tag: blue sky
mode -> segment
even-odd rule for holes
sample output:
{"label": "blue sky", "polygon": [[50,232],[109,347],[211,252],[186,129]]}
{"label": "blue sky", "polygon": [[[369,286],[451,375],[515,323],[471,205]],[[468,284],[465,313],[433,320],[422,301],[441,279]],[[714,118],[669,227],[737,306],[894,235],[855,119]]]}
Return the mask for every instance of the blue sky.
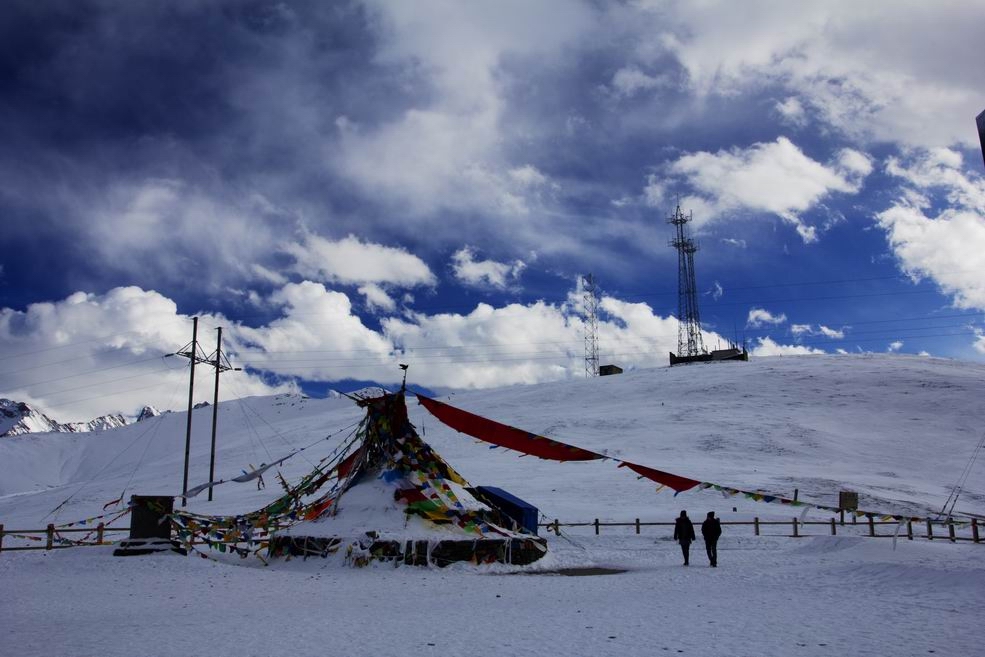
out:
{"label": "blue sky", "polygon": [[[985,70],[980,66],[985,6],[964,2],[872,4],[853,3],[513,2],[106,2],[8,2],[0,39],[0,395],[39,404],[63,420],[136,409],[145,402],[178,409],[187,370],[165,356],[190,341],[190,316],[202,316],[203,348],[213,351],[215,328],[223,325],[229,351],[246,372],[228,376],[226,397],[298,389],[313,391],[398,380],[397,362],[411,363],[411,381],[431,389],[529,383],[584,376],[580,275],[592,272],[601,286],[601,359],[627,368],[662,366],[676,345],[676,259],[665,220],[678,202],[694,215],[697,275],[707,347],[737,336],[758,355],[888,351],[972,360],[985,359],[985,173],[974,118],[985,106]],[[203,373],[202,399],[212,387]]]}

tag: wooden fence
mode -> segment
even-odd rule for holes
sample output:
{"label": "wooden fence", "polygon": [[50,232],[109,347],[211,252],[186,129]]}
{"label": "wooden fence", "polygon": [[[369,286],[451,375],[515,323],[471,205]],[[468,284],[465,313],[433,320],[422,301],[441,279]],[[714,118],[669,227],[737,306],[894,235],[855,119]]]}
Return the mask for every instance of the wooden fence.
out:
{"label": "wooden fence", "polygon": [[[803,528],[823,526],[827,529],[822,535],[837,536],[840,526],[844,534],[847,526],[855,536],[861,530],[863,536],[878,537],[925,538],[929,540],[968,541],[981,544],[979,523],[975,518],[968,523],[927,520],[921,523],[905,522],[905,535],[897,521],[882,521],[868,515],[861,524],[854,516],[847,525],[843,516],[840,520],[833,518],[827,521],[800,521],[797,517],[787,521],[764,521],[756,517],[751,521],[722,521],[722,526],[752,526],[755,537],[763,535],[797,537],[816,535],[804,533]],[[108,527],[101,523],[93,528],[58,528],[51,524],[42,530],[8,530],[0,523],[0,551],[49,550],[80,546],[94,546],[111,544],[115,541],[105,539],[109,533],[129,533],[129,526]],[[633,527],[637,535],[641,534],[643,527],[674,527],[674,522],[645,522],[637,518],[631,522],[603,522],[596,518],[591,522],[561,522],[557,519],[538,525],[560,536],[561,527],[592,527],[596,536],[601,534],[602,527]],[[35,546],[4,546],[4,537],[32,540],[44,544]],[[771,534],[769,527],[789,528],[789,533]],[[88,534],[77,541],[66,538],[62,534]],[[892,526],[893,531],[889,533],[877,533],[877,527]]]}
{"label": "wooden fence", "polygon": [[[107,534],[116,533],[129,533],[129,526],[106,527],[102,522],[94,527],[82,528],[58,528],[53,524],[49,524],[46,529],[36,530],[5,529],[4,525],[0,523],[0,551],[47,550],[81,546],[94,546],[111,544],[115,541],[105,539]],[[36,545],[14,546],[4,546],[4,537],[33,541],[42,544]],[[73,540],[64,536],[66,534],[86,534],[80,540]]]}
{"label": "wooden fence", "polygon": [[[931,540],[968,541],[980,543],[979,523],[975,518],[969,522],[940,521],[928,520],[918,523],[907,520],[903,529],[898,521],[887,521],[877,520],[872,516],[866,516],[865,522],[859,523],[855,517],[846,524],[843,515],[840,520],[835,518],[825,521],[800,521],[797,517],[787,521],[764,521],[756,517],[751,521],[721,521],[722,526],[752,526],[754,535],[759,536],[764,535],[764,528],[776,526],[789,528],[789,533],[767,534],[777,536],[799,537],[818,534],[804,534],[803,528],[813,526],[823,526],[828,529],[823,535],[837,536],[839,526],[845,534],[845,527],[849,527],[852,535],[858,535],[861,529],[863,536],[874,537],[892,537],[897,536],[911,540],[915,537]],[[538,525],[559,535],[561,527],[593,527],[595,535],[600,535],[602,527],[633,527],[636,534],[641,534],[642,527],[675,527],[675,522],[644,522],[637,518],[632,522],[602,522],[597,518],[590,522],[563,523],[556,519],[552,522]],[[877,527],[890,526],[894,529],[891,533],[877,533]],[[959,530],[971,535],[958,535]]]}

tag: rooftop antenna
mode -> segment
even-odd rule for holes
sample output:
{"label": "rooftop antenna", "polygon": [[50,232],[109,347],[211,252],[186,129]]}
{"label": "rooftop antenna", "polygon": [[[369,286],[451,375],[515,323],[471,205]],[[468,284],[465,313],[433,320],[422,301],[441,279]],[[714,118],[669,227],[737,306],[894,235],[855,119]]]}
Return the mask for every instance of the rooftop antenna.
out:
{"label": "rooftop antenna", "polygon": [[584,283],[584,291],[583,295],[585,310],[584,338],[585,348],[585,374],[587,378],[599,376],[599,352],[598,329],[598,291],[593,274],[589,273],[583,277]]}
{"label": "rooftop antenna", "polygon": [[668,218],[667,222],[675,226],[676,235],[668,244],[677,250],[679,267],[678,306],[678,357],[693,357],[706,353],[703,345],[697,295],[696,281],[694,267],[694,253],[700,248],[691,237],[685,225],[693,220],[693,213],[684,214],[681,209],[679,198],[674,215]]}

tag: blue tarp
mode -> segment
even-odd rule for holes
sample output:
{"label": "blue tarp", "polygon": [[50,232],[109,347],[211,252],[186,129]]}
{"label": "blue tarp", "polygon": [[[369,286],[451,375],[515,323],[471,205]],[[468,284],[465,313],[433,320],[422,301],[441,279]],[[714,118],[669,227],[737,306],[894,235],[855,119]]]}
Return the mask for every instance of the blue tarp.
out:
{"label": "blue tarp", "polygon": [[478,496],[486,500],[515,521],[524,529],[535,535],[538,533],[538,522],[539,514],[537,508],[512,494],[500,488],[488,486],[478,486],[474,489],[478,494]]}

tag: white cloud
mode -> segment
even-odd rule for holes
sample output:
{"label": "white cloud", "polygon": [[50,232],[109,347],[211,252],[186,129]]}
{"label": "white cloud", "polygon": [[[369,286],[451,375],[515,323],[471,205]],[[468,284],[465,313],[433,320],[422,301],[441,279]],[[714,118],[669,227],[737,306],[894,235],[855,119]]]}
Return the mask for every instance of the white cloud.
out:
{"label": "white cloud", "polygon": [[423,260],[401,248],[390,247],[363,241],[352,235],[338,241],[333,241],[308,233],[301,241],[284,244],[281,249],[295,258],[294,268],[299,274],[311,280],[349,284],[387,284],[400,287],[429,286],[435,284],[435,277]]}
{"label": "white cloud", "polygon": [[975,333],[975,341],[973,342],[973,346],[974,350],[981,354],[985,355],[985,331],[976,328]]}
{"label": "white cloud", "polygon": [[411,71],[407,84],[420,86],[422,76],[428,85],[427,93],[419,93],[417,104],[383,125],[342,133],[340,146],[327,154],[337,172],[382,199],[388,199],[419,222],[439,209],[480,210],[506,219],[526,216],[536,199],[526,181],[515,179],[511,172],[518,171],[503,152],[505,116],[501,85],[496,75],[504,57],[516,56],[560,57],[563,48],[593,26],[592,13],[589,7],[568,4],[511,2],[488,5],[476,3],[417,2],[410,4],[374,1],[369,3],[380,36],[377,63]]}
{"label": "white cloud", "polygon": [[[187,361],[177,357],[164,358],[191,341],[192,324],[189,317],[178,313],[175,303],[157,292],[122,286],[101,295],[77,292],[60,301],[30,304],[24,311],[0,308],[0,353],[6,366],[0,396],[36,404],[60,421],[81,421],[112,412],[135,414],[145,403],[161,408],[181,408],[187,395],[188,375]],[[289,384],[271,385],[249,373],[232,373],[238,394],[269,394],[293,389]],[[220,316],[200,315],[199,341],[206,354],[215,350],[215,327],[232,328],[232,324]],[[198,402],[213,398],[209,386],[199,386]],[[221,399],[231,398],[230,386],[220,387]],[[196,375],[204,380],[209,374],[208,368],[198,368]]]}
{"label": "white cloud", "polygon": [[717,280],[714,281],[712,289],[710,293],[713,299],[717,301],[721,299],[724,294],[724,290],[721,284]]}
{"label": "white cloud", "polygon": [[393,311],[396,307],[396,303],[392,297],[382,288],[378,285],[370,283],[358,287],[358,292],[364,296],[369,310],[378,309],[386,311]]}
{"label": "white cloud", "polygon": [[635,67],[625,67],[616,71],[611,81],[611,87],[617,96],[630,97],[640,92],[666,86],[670,83],[664,76],[652,76],[647,74]]}
{"label": "white cloud", "polygon": [[845,335],[845,326],[841,329],[833,329],[824,325],[818,325],[816,329],[809,324],[793,324],[791,327],[791,333],[795,336],[800,337],[806,335],[821,335],[830,339],[844,339]]}
{"label": "white cloud", "polygon": [[791,96],[782,101],[777,101],[774,107],[784,120],[789,124],[800,127],[807,123],[807,119],[806,112],[801,102],[795,97]]}
{"label": "white cloud", "polygon": [[548,178],[534,166],[528,164],[517,168],[511,169],[508,173],[510,177],[516,182],[529,187],[540,186],[548,183]]}
{"label": "white cloud", "polygon": [[[980,61],[980,26],[985,23],[985,4],[954,1],[929,4],[917,2],[859,4],[850,0],[815,3],[737,3],[715,0],[698,3],[653,3],[650,22],[637,17],[639,32],[654,31],[686,68],[692,89],[700,95],[735,94],[779,84],[813,115],[848,136],[925,146],[974,145],[974,131],[969,129],[969,119],[981,110],[982,72],[970,63]],[[946,38],[927,38],[927,34],[946,35]]]}
{"label": "white cloud", "polygon": [[[907,164],[892,158],[887,166],[888,172],[906,182],[908,186],[900,198],[889,208],[876,216],[878,225],[886,231],[888,241],[902,269],[915,279],[929,278],[935,281],[946,294],[952,295],[956,307],[985,309],[985,279],[981,275],[985,267],[985,178],[965,174],[961,169],[962,161],[959,153],[943,149],[919,153]],[[949,206],[935,213],[927,194],[944,193]]]}
{"label": "white cloud", "polygon": [[833,339],[844,339],[845,335],[845,331],[843,327],[841,330],[833,329],[823,325],[819,325],[818,329],[820,333],[826,337]]}
{"label": "white cloud", "polygon": [[727,245],[743,249],[747,248],[747,244],[746,240],[742,239],[728,238],[724,238],[720,241]]}
{"label": "white cloud", "polygon": [[772,213],[794,226],[805,243],[817,240],[817,228],[805,222],[802,215],[831,193],[856,193],[871,168],[867,155],[847,149],[842,150],[831,164],[826,166],[808,157],[786,137],[779,137],[775,142],[759,143],[745,149],[734,149],[717,153],[699,152],[684,155],[668,166],[673,174],[685,177],[701,196],[687,200],[688,205],[701,208],[695,213],[698,224],[712,221],[739,209]]}
{"label": "white cloud", "polygon": [[469,246],[465,246],[452,255],[452,270],[455,276],[461,283],[471,286],[487,286],[499,289],[505,289],[512,283],[518,280],[526,266],[522,260],[516,260],[510,264],[487,260],[475,261],[475,249]]}
{"label": "white cloud", "polygon": [[278,225],[285,220],[281,212],[262,196],[255,193],[236,196],[234,191],[214,192],[196,184],[173,178],[119,179],[93,195],[79,194],[62,201],[71,206],[62,212],[82,212],[80,221],[86,224],[87,247],[94,251],[94,259],[99,266],[127,271],[140,271],[143,280],[187,281],[189,271],[194,270],[198,289],[217,288],[230,281],[268,279],[278,275],[254,263],[269,255],[271,243],[277,243]]}
{"label": "white cloud", "polygon": [[[214,328],[223,326],[224,349],[244,372],[229,375],[221,389],[221,399],[296,390],[295,379],[333,381],[352,379],[395,381],[399,375],[396,362],[410,362],[415,383],[432,387],[484,387],[555,380],[584,376],[583,322],[576,290],[564,304],[512,304],[498,309],[483,303],[467,314],[445,313],[431,315],[410,312],[382,320],[380,331],[367,327],[354,312],[349,297],[313,281],[288,284],[260,300],[264,308],[279,310],[279,317],[261,326],[245,326],[220,316],[200,316],[199,337],[205,354],[214,350]],[[104,295],[76,293],[58,302],[33,304],[24,311],[0,309],[0,355],[7,365],[0,395],[40,405],[62,421],[89,419],[110,412],[135,413],[144,403],[171,409],[183,409],[188,373],[186,361],[163,357],[190,342],[191,318],[178,313],[174,302],[157,293],[136,288],[117,288]],[[602,360],[630,368],[664,366],[669,352],[676,350],[677,319],[657,315],[647,304],[602,297],[599,333]],[[211,398],[208,368],[198,368],[200,401]],[[702,332],[707,345],[722,340],[716,333]],[[368,301],[376,294],[368,283],[363,291]]]}
{"label": "white cloud", "polygon": [[757,338],[757,345],[750,350],[750,354],[754,357],[805,355],[825,354],[824,350],[800,345],[782,345],[777,343],[769,337]]}
{"label": "white cloud", "polygon": [[312,380],[369,379],[380,376],[392,365],[392,346],[385,337],[365,326],[360,318],[354,314],[351,302],[346,294],[328,290],[320,283],[305,281],[287,285],[270,295],[269,302],[282,308],[282,316],[261,327],[238,326],[230,334],[230,340],[239,349],[239,356],[248,366],[288,377],[299,377]]}
{"label": "white cloud", "polygon": [[774,314],[762,308],[751,308],[747,317],[747,326],[755,328],[767,325],[778,325],[787,321],[787,316],[783,313]]}
{"label": "white cloud", "polygon": [[898,352],[904,346],[904,342],[900,340],[897,340],[890,343],[887,348],[887,352]]}

